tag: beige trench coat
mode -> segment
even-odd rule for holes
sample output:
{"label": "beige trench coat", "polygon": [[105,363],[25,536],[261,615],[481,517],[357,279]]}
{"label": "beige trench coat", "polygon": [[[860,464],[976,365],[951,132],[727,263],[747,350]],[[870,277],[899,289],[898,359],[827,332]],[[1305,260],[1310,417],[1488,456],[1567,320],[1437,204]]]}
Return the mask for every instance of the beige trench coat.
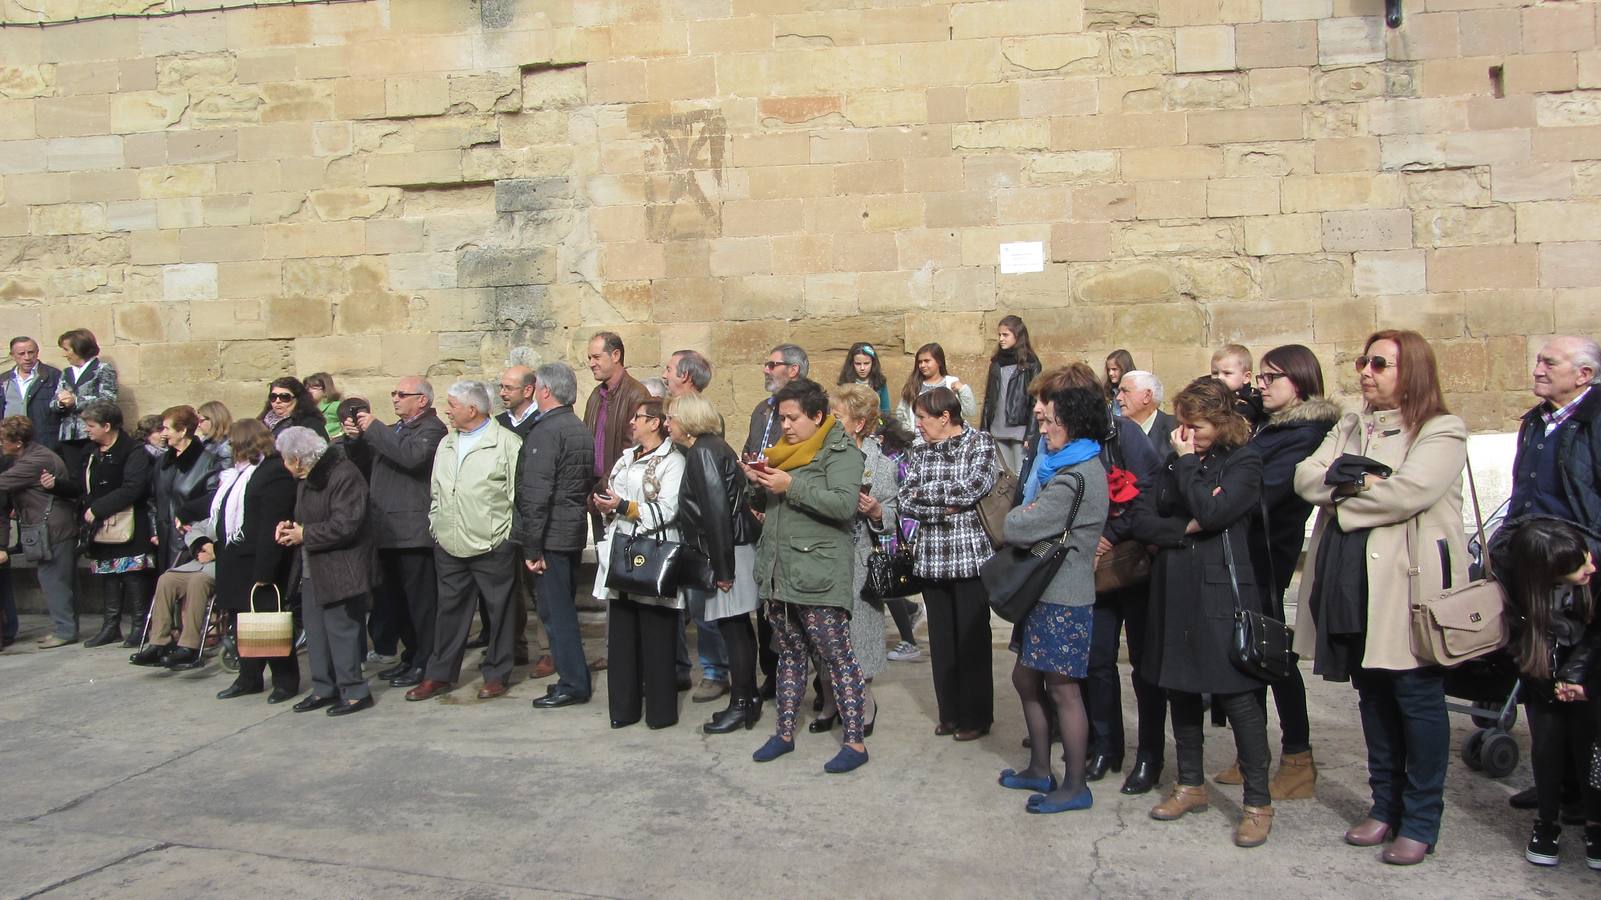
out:
{"label": "beige trench coat", "polygon": [[[1304,658],[1312,656],[1317,645],[1315,626],[1309,607],[1317,550],[1331,515],[1347,530],[1371,528],[1367,546],[1368,622],[1363,667],[1406,671],[1426,665],[1414,655],[1411,647],[1407,521],[1416,517],[1420,531],[1416,556],[1422,595],[1467,583],[1468,556],[1462,520],[1462,475],[1466,459],[1467,425],[1455,415],[1440,415],[1426,422],[1412,438],[1395,410],[1345,415],[1313,454],[1296,466],[1295,491],[1318,509],[1298,597],[1295,648]],[[1369,489],[1333,505],[1324,479],[1329,465],[1344,453],[1367,456],[1394,469],[1389,479],[1368,478]]]}

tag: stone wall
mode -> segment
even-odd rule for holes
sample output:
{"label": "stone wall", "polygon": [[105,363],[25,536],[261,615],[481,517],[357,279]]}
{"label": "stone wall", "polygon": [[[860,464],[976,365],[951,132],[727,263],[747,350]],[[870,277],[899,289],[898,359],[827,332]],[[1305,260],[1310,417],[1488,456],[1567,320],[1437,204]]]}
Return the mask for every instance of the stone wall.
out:
{"label": "stone wall", "polygon": [[[331,370],[354,392],[382,392],[401,374],[492,373],[516,344],[581,365],[584,339],[601,326],[622,332],[640,369],[681,347],[703,348],[720,367],[713,396],[731,412],[755,402],[766,348],[790,338],[811,349],[819,374],[830,377],[853,339],[878,342],[897,384],[917,344],[942,341],[956,373],[978,382],[999,316],[1021,314],[1050,363],[1126,347],[1174,386],[1203,369],[1213,345],[1308,342],[1347,391],[1358,341],[1378,324],[1417,328],[1435,341],[1454,404],[1479,428],[1504,429],[1525,402],[1530,343],[1544,333],[1601,330],[1601,70],[1595,2],[1408,0],[1404,26],[1386,30],[1380,0],[528,0],[366,0],[0,30],[0,331],[46,336],[80,324],[100,334],[137,410],[216,397],[253,412],[271,375]],[[6,22],[220,5],[179,0],[0,0]],[[998,275],[999,243],[1044,241],[1044,273]]]}

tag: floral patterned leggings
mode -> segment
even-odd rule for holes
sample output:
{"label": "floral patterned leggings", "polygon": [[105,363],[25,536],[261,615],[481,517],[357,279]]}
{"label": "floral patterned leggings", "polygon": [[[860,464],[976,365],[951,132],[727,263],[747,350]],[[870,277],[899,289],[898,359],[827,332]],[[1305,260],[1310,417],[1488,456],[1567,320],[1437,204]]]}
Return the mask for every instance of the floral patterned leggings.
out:
{"label": "floral patterned leggings", "polygon": [[796,605],[769,598],[766,602],[765,615],[772,626],[779,656],[777,676],[778,734],[791,741],[796,728],[798,708],[806,687],[809,655],[815,653],[826,667],[842,720],[844,744],[860,744],[863,740],[864,680],[850,641],[848,610],[837,607]]}

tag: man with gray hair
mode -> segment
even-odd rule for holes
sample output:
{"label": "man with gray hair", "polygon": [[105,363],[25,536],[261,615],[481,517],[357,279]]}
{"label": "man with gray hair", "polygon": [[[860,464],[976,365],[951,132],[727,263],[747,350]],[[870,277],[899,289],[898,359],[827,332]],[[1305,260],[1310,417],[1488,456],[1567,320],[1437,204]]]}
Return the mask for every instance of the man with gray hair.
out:
{"label": "man with gray hair", "polygon": [[537,416],[522,449],[516,494],[517,516],[515,539],[521,550],[523,569],[534,576],[539,616],[548,633],[558,681],[547,688],[546,695],[532,701],[534,708],[549,709],[589,702],[592,688],[577,617],[576,596],[580,554],[587,541],[586,526],[587,500],[596,483],[593,470],[594,436],[572,410],[577,394],[576,375],[566,363],[550,362],[538,368],[535,393]]}
{"label": "man with gray hair", "polygon": [[434,389],[425,378],[412,375],[401,379],[389,394],[397,420],[393,425],[377,420],[369,410],[360,410],[341,424],[352,457],[365,455],[369,465],[368,520],[377,551],[380,579],[368,625],[376,653],[392,655],[401,641],[406,647],[394,666],[376,673],[395,687],[412,687],[421,682],[425,666],[434,648],[434,624],[437,611],[437,581],[433,545],[428,526],[429,484],[437,447],[448,430],[433,407]]}
{"label": "man with gray hair", "polygon": [[[501,373],[497,392],[505,409],[495,417],[498,424],[525,440],[539,413],[534,399],[536,378],[534,370],[525,365],[513,364]],[[518,592],[514,604],[514,665],[528,665],[531,658],[527,627],[529,623],[528,610],[534,599],[531,580],[524,569],[518,567]],[[530,666],[529,678],[545,678],[554,672],[552,657],[544,653]],[[488,635],[486,606],[480,601],[479,606],[480,632],[468,645],[469,649],[486,647]],[[534,645],[542,648],[548,646],[543,627],[535,620]]]}
{"label": "man with gray hair", "polygon": [[694,350],[680,350],[673,353],[664,367],[662,377],[666,385],[666,392],[669,397],[676,397],[688,393],[703,393],[711,381],[713,370],[710,361],[702,354]]}
{"label": "man with gray hair", "polygon": [[489,640],[481,670],[484,681],[477,697],[486,700],[505,695],[513,663],[513,602],[516,550],[510,539],[515,511],[514,496],[521,440],[490,418],[490,393],[483,381],[460,380],[448,391],[446,416],[454,429],[439,443],[430,480],[429,530],[434,540],[439,599],[435,625],[435,644],[422,681],[405,695],[408,701],[424,700],[449,690],[459,676],[478,595],[482,596],[489,610]]}
{"label": "man with gray hair", "polygon": [[[783,343],[772,348],[764,365],[764,387],[769,396],[757,404],[752,411],[742,455],[748,458],[777,443],[782,437],[781,427],[772,396],[792,380],[808,377],[809,359],[804,349],[792,343]],[[777,654],[772,648],[772,629],[765,616],[757,615],[760,668],[765,678],[759,693],[764,699],[773,699],[776,682]],[[735,577],[755,579],[755,572],[737,572]]]}
{"label": "man with gray hair", "polygon": [[1159,408],[1163,398],[1163,386],[1153,373],[1142,370],[1133,370],[1124,374],[1119,384],[1117,394],[1124,416],[1138,425],[1160,457],[1165,459],[1169,451],[1168,437],[1177,424],[1173,416],[1163,412]]}

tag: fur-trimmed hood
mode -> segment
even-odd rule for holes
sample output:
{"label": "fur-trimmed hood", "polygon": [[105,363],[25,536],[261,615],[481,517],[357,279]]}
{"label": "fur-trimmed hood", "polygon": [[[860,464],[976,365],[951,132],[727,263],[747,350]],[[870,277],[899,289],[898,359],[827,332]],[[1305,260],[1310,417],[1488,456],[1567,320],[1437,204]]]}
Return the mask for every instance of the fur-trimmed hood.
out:
{"label": "fur-trimmed hood", "polygon": [[1270,415],[1264,427],[1285,427],[1313,423],[1329,426],[1343,418],[1344,411],[1338,404],[1324,397],[1314,397],[1277,412]]}

